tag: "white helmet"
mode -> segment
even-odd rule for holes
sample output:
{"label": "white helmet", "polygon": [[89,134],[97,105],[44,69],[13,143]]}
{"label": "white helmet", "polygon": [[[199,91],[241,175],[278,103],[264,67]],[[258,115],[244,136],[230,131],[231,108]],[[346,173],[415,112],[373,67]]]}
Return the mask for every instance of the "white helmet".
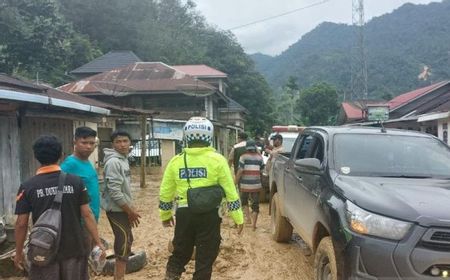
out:
{"label": "white helmet", "polygon": [[188,143],[195,142],[204,142],[209,145],[211,145],[212,140],[214,132],[214,128],[212,123],[204,117],[191,117],[186,123],[184,127],[184,135],[185,139]]}

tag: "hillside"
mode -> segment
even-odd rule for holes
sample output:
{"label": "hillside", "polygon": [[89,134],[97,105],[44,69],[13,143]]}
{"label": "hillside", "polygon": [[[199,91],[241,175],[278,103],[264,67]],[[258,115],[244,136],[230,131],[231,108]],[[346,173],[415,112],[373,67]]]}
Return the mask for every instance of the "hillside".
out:
{"label": "hillside", "polygon": [[[373,19],[366,24],[366,39],[369,85],[369,97],[375,99],[387,94],[394,96],[414,88],[428,84],[432,82],[450,78],[450,0],[445,0],[439,3],[433,3],[426,5],[405,4],[391,13]],[[265,76],[274,89],[284,85],[290,76],[296,77],[301,87],[306,87],[318,81],[325,81],[335,85],[342,92],[349,92],[350,84],[350,53],[352,41],[355,35],[353,27],[349,25],[330,23],[326,22],[321,24],[307,34],[281,54],[275,57],[259,54],[255,54],[251,56],[255,62],[258,70]],[[417,77],[422,70],[424,65],[430,66],[432,75],[428,81],[419,81]]]}
{"label": "hillside", "polygon": [[38,77],[40,81],[55,86],[64,84],[76,79],[70,71],[112,50],[131,50],[144,61],[160,61],[169,65],[194,64],[205,64],[228,74],[227,93],[235,100],[249,110],[245,129],[261,133],[272,125],[271,89],[261,74],[255,70],[254,64],[231,33],[211,26],[196,8],[194,1],[166,0],[162,1],[156,0],[89,0],[9,0],[0,2],[0,73],[34,79]]}

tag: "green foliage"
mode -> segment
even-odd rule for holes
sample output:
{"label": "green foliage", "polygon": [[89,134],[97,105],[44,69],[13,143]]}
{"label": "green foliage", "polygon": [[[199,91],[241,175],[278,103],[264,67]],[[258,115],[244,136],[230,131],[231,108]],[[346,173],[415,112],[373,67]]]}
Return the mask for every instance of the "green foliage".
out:
{"label": "green foliage", "polygon": [[290,76],[285,84],[282,89],[277,92],[277,102],[273,104],[275,104],[275,115],[277,116],[276,121],[277,124],[287,125],[296,124],[301,125],[302,121],[299,112],[295,110],[296,104],[300,97],[300,93],[298,84],[295,77]]}
{"label": "green foliage", "polygon": [[[450,78],[450,26],[449,22],[450,8],[450,0],[445,0],[441,2],[424,5],[405,4],[392,13],[375,18],[366,24],[365,33],[367,53],[369,99],[379,99],[385,97],[389,94],[395,96],[410,90]],[[336,86],[339,92],[349,92],[351,76],[351,61],[350,52],[355,33],[352,26],[342,24],[324,23],[305,35],[296,43],[280,55],[273,58],[259,54],[253,55],[258,69],[263,73],[273,88],[278,88],[282,86],[289,76],[294,75],[301,87],[307,87],[319,81],[324,81]],[[421,81],[417,77],[422,70],[424,65],[430,66],[432,75],[428,81]]]}
{"label": "green foliage", "polygon": [[333,125],[338,111],[338,99],[336,89],[330,85],[325,83],[317,83],[311,87],[301,91],[300,96],[296,104],[297,110],[298,110],[305,125]]}
{"label": "green foliage", "polygon": [[206,64],[229,74],[228,91],[231,96],[250,111],[248,118],[248,128],[257,131],[267,130],[272,124],[273,116],[270,104],[271,90],[262,75],[255,71],[254,63],[244,52],[232,33],[219,30],[208,25],[196,9],[193,1],[167,0],[38,0],[3,0],[0,5],[0,71],[10,73],[18,73],[34,79],[37,72],[41,80],[55,84],[61,84],[72,80],[66,73],[82,65],[103,53],[112,50],[132,50],[145,61],[160,61],[170,65],[183,64]]}
{"label": "green foliage", "polygon": [[195,5],[192,1],[166,0],[162,1],[150,0],[93,0],[89,1],[81,0],[60,0],[62,4],[62,10],[65,16],[73,23],[76,30],[89,36],[90,40],[95,40],[104,52],[111,50],[126,49],[135,51],[137,55],[145,61],[161,61],[170,65],[185,64],[206,64],[228,74],[228,92],[231,97],[248,109],[250,113],[248,117],[248,129],[259,131],[267,130],[272,124],[273,116],[269,100],[271,96],[271,91],[266,81],[255,69],[254,63],[244,52],[232,33],[215,29],[207,24],[204,19],[195,9]]}
{"label": "green foliage", "polygon": [[2,31],[0,35],[0,72],[23,75],[30,78],[38,76],[43,78],[48,82],[56,84],[68,80],[64,72],[80,62],[86,62],[93,58],[98,52],[84,36],[73,31],[71,25],[65,21],[59,12],[57,2],[50,0],[5,0],[0,10],[0,26]]}

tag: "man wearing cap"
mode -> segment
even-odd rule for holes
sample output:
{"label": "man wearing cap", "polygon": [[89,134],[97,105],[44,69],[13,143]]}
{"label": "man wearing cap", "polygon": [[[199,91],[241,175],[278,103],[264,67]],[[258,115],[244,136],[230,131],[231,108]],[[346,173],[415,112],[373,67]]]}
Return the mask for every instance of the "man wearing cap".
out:
{"label": "man wearing cap", "polygon": [[[241,201],[247,223],[252,223],[253,230],[256,230],[256,224],[259,211],[259,194],[262,188],[261,181],[261,171],[264,165],[262,155],[257,151],[256,142],[253,140],[248,140],[245,147],[246,151],[239,159],[239,167],[235,179],[235,183],[236,185],[240,183],[240,189]],[[250,217],[250,213],[248,204],[249,198],[252,202],[251,206],[252,210],[251,220]]]}
{"label": "man wearing cap", "polygon": [[[243,215],[239,195],[236,190],[230,169],[225,158],[221,155],[211,146],[214,130],[213,124],[207,119],[203,117],[191,117],[184,126],[184,137],[189,146],[182,153],[172,158],[166,167],[160,189],[160,201],[159,205],[161,221],[164,227],[171,227],[175,225],[175,232],[172,244],[174,248],[167,264],[165,280],[177,280],[181,278],[181,274],[185,271],[185,265],[190,261],[195,245],[195,271],[192,279],[206,280],[211,278],[213,264],[217,257],[221,240],[220,229],[222,212],[220,207],[203,213],[196,213],[189,208],[187,194],[189,188],[199,188],[217,185],[221,186],[225,194],[229,214],[237,225],[238,233],[243,230]],[[176,201],[176,222],[173,211],[174,201]]]}
{"label": "man wearing cap", "polygon": [[283,141],[283,139],[282,135],[277,133],[270,138],[273,142],[273,146],[265,148],[265,152],[270,155],[268,161],[267,159],[266,168],[266,174],[270,174],[271,167],[272,163],[274,157],[280,153],[283,153],[284,149],[282,145]]}

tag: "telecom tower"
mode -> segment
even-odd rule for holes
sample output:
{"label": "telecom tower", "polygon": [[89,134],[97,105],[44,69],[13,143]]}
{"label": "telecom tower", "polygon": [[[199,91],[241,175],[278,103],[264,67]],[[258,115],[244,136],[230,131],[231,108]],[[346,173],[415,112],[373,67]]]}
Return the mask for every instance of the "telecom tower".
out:
{"label": "telecom tower", "polygon": [[366,54],[364,30],[365,25],[364,6],[364,0],[352,0],[352,24],[355,33],[352,41],[351,58],[351,100],[368,100],[368,90],[367,83],[368,79],[367,74],[367,69]]}

